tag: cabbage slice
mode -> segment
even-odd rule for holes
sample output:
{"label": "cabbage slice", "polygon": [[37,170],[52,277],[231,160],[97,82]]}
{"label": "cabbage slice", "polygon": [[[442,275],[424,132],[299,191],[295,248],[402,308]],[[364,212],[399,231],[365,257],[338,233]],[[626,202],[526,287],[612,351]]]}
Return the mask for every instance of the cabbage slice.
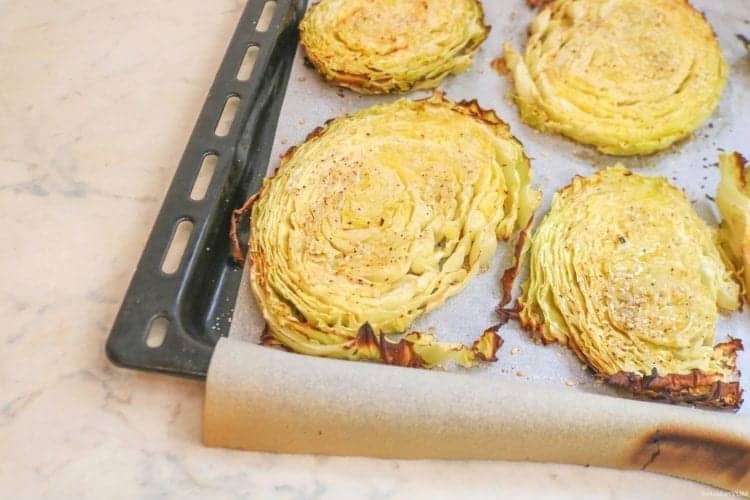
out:
{"label": "cabbage slice", "polygon": [[515,85],[515,98],[523,121],[540,130],[559,133],[581,143],[595,146],[601,152],[614,155],[649,154],[663,149],[688,135],[708,118],[718,103],[727,79],[728,67],[711,27],[702,15],[684,0],[555,0],[543,7],[530,27],[530,36],[522,55],[508,43],[504,44],[505,60]]}
{"label": "cabbage slice", "polygon": [[[441,343],[430,333],[408,331],[413,321],[462,290],[474,276],[487,270],[500,240],[510,240],[528,228],[541,196],[531,185],[531,167],[520,143],[510,135],[508,126],[491,111],[480,108],[476,102],[453,103],[438,93],[426,101],[403,100],[370,108],[334,120],[314,132],[302,144],[286,153],[276,174],[266,180],[259,194],[251,202],[250,283],[268,326],[266,341],[306,354],[353,360],[368,360],[408,366],[455,364],[466,367],[493,360],[501,341],[492,327],[472,345]],[[504,276],[504,286],[512,287],[512,277]],[[522,247],[525,238],[516,237]]]}
{"label": "cabbage slice", "polygon": [[519,302],[521,323],[546,343],[557,342],[571,348],[580,359],[611,384],[650,397],[714,406],[734,407],[740,404],[741,392],[735,369],[736,351],[743,349],[739,339],[715,345],[716,321],[720,312],[739,309],[739,287],[733,278],[733,271],[717,242],[717,232],[698,217],[684,193],[663,178],[636,175],[620,164],[587,177],[576,177],[569,186],[555,194],[550,210],[532,236],[528,279],[522,286],[522,296]]}
{"label": "cabbage slice", "polygon": [[328,82],[365,94],[377,94],[436,88],[446,76],[463,72],[470,68],[473,55],[488,35],[490,28],[484,24],[484,16],[481,4],[478,0],[322,0],[310,7],[300,24],[300,40],[308,59]]}

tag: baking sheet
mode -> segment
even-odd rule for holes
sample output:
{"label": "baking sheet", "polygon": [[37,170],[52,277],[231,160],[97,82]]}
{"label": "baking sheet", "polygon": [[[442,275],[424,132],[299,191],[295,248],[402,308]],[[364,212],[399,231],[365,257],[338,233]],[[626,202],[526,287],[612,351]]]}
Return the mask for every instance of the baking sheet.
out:
{"label": "baking sheet", "polygon": [[[540,133],[520,122],[517,109],[509,97],[513,86],[507,77],[498,75],[490,66],[492,60],[502,54],[502,43],[510,40],[517,49],[524,48],[527,27],[535,15],[522,0],[484,1],[485,22],[493,26],[490,35],[477,53],[471,71],[445,79],[441,87],[452,100],[477,99],[482,107],[494,109],[502,119],[510,124],[512,133],[522,142],[532,162],[535,183],[543,192],[544,200],[537,214],[537,221],[547,212],[552,194],[567,184],[575,174],[590,175],[602,167],[620,162],[642,174],[664,176],[685,191],[699,214],[712,225],[718,222],[716,207],[706,196],[714,196],[718,179],[717,157],[721,150],[750,153],[750,57],[735,34],[750,33],[750,4],[745,0],[693,0],[693,5],[704,13],[716,32],[730,68],[729,80],[719,106],[712,116],[691,138],[653,156],[624,158],[611,157],[556,135]],[[534,382],[575,391],[615,394],[614,390],[598,382],[569,349],[555,345],[537,346],[516,322],[509,322],[499,332],[505,341],[498,354],[498,361],[470,370],[472,376]],[[278,168],[280,155],[291,146],[303,141],[308,132],[331,118],[377,104],[392,101],[402,96],[365,96],[327,85],[313,69],[305,65],[302,53],[298,50],[281,114],[268,172]],[[488,326],[498,322],[494,310],[501,296],[500,277],[510,262],[511,250],[501,244],[491,268],[473,280],[460,294],[449,299],[442,307],[418,319],[412,327],[421,330],[433,327],[441,340],[471,343]],[[245,271],[229,335],[232,339],[258,343],[264,324],[250,290]],[[720,318],[717,326],[719,342],[731,335],[741,339],[750,350],[750,314],[746,306],[744,311]],[[750,387],[750,353],[740,353],[738,359],[744,388]],[[429,92],[413,92],[409,98],[425,98]]]}

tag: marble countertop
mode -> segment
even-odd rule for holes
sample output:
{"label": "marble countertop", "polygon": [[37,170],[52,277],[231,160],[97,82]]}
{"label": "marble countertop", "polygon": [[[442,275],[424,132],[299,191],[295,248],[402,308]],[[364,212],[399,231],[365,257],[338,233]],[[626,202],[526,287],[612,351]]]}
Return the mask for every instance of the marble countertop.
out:
{"label": "marble countertop", "polygon": [[482,498],[501,495],[507,498],[644,498],[669,494],[677,498],[727,495],[719,491],[685,481],[649,474],[572,466],[489,462],[398,461],[310,456],[289,456],[203,448],[200,437],[203,383],[115,368],[104,356],[104,343],[165,192],[244,3],[240,0],[133,2],[78,0],[42,0],[35,2],[0,2],[0,215],[3,242],[0,246],[0,365],[0,494],[6,498],[159,498],[163,497],[322,498]]}

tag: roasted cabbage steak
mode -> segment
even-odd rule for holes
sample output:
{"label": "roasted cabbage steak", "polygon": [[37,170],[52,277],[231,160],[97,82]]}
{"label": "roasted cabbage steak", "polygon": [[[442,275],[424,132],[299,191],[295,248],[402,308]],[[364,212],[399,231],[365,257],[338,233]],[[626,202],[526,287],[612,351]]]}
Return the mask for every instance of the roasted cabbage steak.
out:
{"label": "roasted cabbage steak", "polygon": [[716,321],[720,311],[732,311],[739,307],[739,285],[734,281],[731,267],[718,245],[716,231],[698,217],[684,193],[663,178],[637,175],[618,164],[588,177],[576,177],[571,184],[555,195],[550,210],[532,236],[529,254],[529,277],[523,285],[519,303],[521,323],[546,343],[557,342],[571,348],[580,359],[611,384],[650,397],[713,406],[735,407],[739,405],[741,393],[735,367],[736,351],[743,347],[737,339],[715,345]]}
{"label": "roasted cabbage steak", "polygon": [[482,6],[478,0],[322,0],[309,9],[300,24],[300,39],[309,60],[329,83],[367,94],[376,94],[435,88],[448,75],[463,72],[471,66],[473,54],[489,33],[489,27],[484,24]]}
{"label": "roasted cabbage steak", "polygon": [[459,292],[474,276],[486,270],[499,242],[527,229],[540,196],[531,186],[530,164],[520,143],[511,136],[507,125],[491,111],[481,109],[476,102],[453,103],[438,93],[423,101],[402,100],[369,108],[334,120],[310,134],[306,141],[286,153],[276,174],[266,180],[256,199],[252,201],[249,252],[251,263],[250,283],[268,326],[266,340],[304,354],[423,367],[449,363],[467,366],[493,359],[500,340],[495,332],[488,329],[473,346],[439,343],[433,334],[421,332],[406,333],[415,318],[439,306],[450,296]]}
{"label": "roasted cabbage steak", "polygon": [[505,59],[515,86],[515,98],[523,121],[540,130],[560,133],[581,143],[592,145],[604,153],[615,155],[649,154],[663,149],[690,134],[710,115],[718,103],[727,78],[727,65],[711,26],[686,0],[555,0],[544,6],[533,22],[523,55],[515,51],[509,43],[505,43]]}

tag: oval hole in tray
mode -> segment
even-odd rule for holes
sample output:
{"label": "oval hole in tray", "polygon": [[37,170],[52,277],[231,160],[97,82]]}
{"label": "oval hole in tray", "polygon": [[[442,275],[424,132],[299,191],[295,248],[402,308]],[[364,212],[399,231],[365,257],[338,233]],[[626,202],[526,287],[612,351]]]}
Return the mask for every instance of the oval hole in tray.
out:
{"label": "oval hole in tray", "polygon": [[241,81],[245,81],[249,80],[259,52],[259,46],[252,45],[247,48],[243,60],[236,76],[237,80]]}
{"label": "oval hole in tray", "polygon": [[233,95],[226,100],[225,105],[214,132],[216,136],[223,137],[227,135],[230,130],[238,109],[240,101],[240,97]]}
{"label": "oval hole in tray", "polygon": [[218,156],[214,153],[208,153],[203,158],[200,169],[194,183],[190,194],[190,198],[195,201],[199,201],[203,199],[207,191],[212,179],[218,162]]}
{"label": "oval hole in tray", "polygon": [[177,271],[181,262],[188,242],[193,229],[193,222],[187,219],[183,219],[178,223],[167,251],[162,263],[161,270],[167,274],[172,274]]}
{"label": "oval hole in tray", "polygon": [[271,0],[266,2],[256,25],[256,31],[261,32],[266,32],[273,18],[274,13],[276,8],[276,1]]}
{"label": "oval hole in tray", "polygon": [[146,338],[146,345],[151,348],[158,348],[163,344],[168,328],[170,322],[165,316],[159,316],[151,321],[147,337]]}

